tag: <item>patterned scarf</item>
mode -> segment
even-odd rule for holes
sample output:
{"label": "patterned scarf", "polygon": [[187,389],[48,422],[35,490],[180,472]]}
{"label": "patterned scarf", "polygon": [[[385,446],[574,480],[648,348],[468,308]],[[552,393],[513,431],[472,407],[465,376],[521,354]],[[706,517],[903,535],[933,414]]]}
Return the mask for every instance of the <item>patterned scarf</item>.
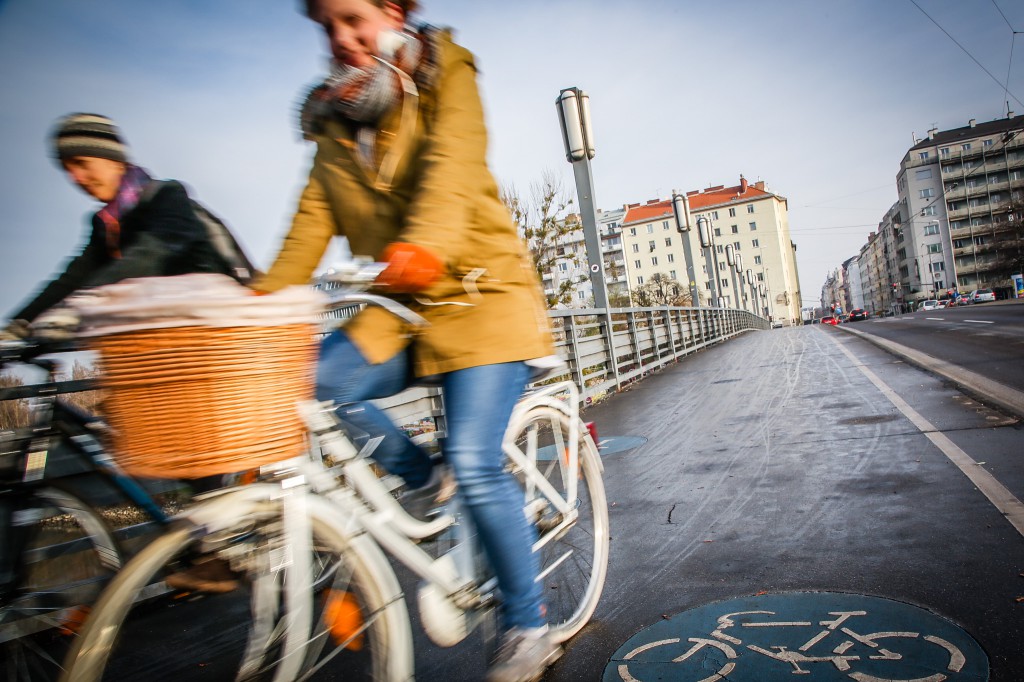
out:
{"label": "patterned scarf", "polygon": [[436,69],[436,52],[429,28],[425,27],[418,32],[407,31],[403,33],[407,40],[386,63],[380,58],[370,67],[361,69],[332,60],[329,75],[307,94],[300,111],[300,125],[304,138],[311,140],[323,131],[324,121],[337,116],[363,125],[374,126],[402,99],[402,82],[395,69],[399,69],[421,85],[431,79]]}
{"label": "patterned scarf", "polygon": [[111,256],[118,259],[121,257],[120,242],[120,219],[137,205],[145,185],[149,183],[151,179],[150,175],[143,169],[128,163],[115,198],[100,210],[97,214],[104,224],[107,249]]}

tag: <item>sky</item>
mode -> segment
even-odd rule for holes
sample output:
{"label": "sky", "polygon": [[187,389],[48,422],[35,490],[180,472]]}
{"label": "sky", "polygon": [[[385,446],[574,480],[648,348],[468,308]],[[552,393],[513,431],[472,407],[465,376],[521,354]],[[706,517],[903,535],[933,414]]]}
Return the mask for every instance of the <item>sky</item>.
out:
{"label": "sky", "polygon": [[[550,171],[574,194],[573,170],[565,158],[554,101],[562,89],[576,86],[590,94],[596,154],[592,163],[596,204],[605,209],[739,181],[740,174],[787,198],[804,305],[815,305],[828,273],[856,254],[896,198],[898,165],[916,136],[1006,116],[1007,108],[1024,114],[1024,32],[1024,4],[1016,0],[739,0],[718,3],[668,0],[629,3],[600,0],[521,0],[517,2],[425,0],[416,20],[454,28],[456,40],[475,53],[489,132],[489,163],[499,182],[526,193]],[[68,183],[50,156],[48,136],[55,119],[74,111],[98,112],[117,120],[137,162],[158,177],[182,180],[196,198],[230,224],[258,265],[268,266],[290,221],[314,151],[298,134],[296,108],[301,91],[324,75],[327,48],[319,29],[299,12],[300,0],[88,0],[0,0],[0,146],[4,156],[0,200],[0,319],[5,319],[84,246],[89,216],[99,206]],[[324,263],[342,257],[336,248]]]}

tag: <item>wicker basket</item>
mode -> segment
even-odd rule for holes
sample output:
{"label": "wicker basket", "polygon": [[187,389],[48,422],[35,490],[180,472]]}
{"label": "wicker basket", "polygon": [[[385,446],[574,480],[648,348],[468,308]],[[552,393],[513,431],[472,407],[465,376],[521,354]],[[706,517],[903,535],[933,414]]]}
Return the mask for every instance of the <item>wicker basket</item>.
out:
{"label": "wicker basket", "polygon": [[91,338],[92,347],[99,353],[104,394],[104,413],[113,429],[118,463],[131,475],[156,478],[195,478],[250,469],[298,455],[304,447],[305,433],[296,406],[299,401],[313,397],[313,376],[317,350],[314,340],[316,325],[300,323],[283,325],[211,327],[191,326],[128,331]]}

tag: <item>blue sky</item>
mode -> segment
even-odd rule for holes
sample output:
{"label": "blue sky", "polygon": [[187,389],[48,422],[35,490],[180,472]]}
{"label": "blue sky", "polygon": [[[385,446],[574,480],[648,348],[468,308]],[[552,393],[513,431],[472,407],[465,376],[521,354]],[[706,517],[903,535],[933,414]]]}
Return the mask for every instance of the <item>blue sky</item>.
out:
{"label": "blue sky", "polygon": [[[457,40],[476,53],[490,130],[490,161],[498,180],[526,190],[551,169],[572,189],[572,169],[564,159],[554,102],[560,89],[577,85],[590,93],[597,152],[593,165],[597,204],[605,209],[669,195],[673,188],[689,190],[737,182],[741,173],[788,198],[805,302],[816,299],[827,272],[855,253],[896,197],[895,174],[915,132],[922,137],[932,125],[945,129],[1002,117],[1006,106],[1024,114],[1024,43],[1018,35],[1010,63],[1013,29],[1024,31],[1024,4],[1013,0],[916,0],[921,10],[909,0],[737,0],[721,3],[657,0],[640,3],[572,0],[523,0],[517,3],[424,0],[420,20],[455,27]],[[0,0],[0,141],[5,163],[0,184],[0,315],[6,316],[81,247],[93,202],[69,186],[48,156],[47,135],[54,120],[71,111],[95,111],[116,119],[130,142],[134,159],[156,175],[184,180],[197,198],[232,225],[258,263],[267,265],[287,225],[313,152],[295,131],[297,95],[325,68],[323,41],[316,27],[298,13],[299,0],[167,0],[155,4],[119,0]],[[923,8],[1003,85],[998,84],[921,12]],[[1003,98],[1008,72],[1010,96]]]}

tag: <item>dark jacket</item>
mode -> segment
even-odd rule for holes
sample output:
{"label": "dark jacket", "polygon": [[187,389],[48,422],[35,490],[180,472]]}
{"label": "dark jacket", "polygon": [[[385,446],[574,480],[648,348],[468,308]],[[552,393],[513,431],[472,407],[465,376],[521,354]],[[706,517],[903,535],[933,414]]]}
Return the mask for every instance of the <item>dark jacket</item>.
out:
{"label": "dark jacket", "polygon": [[107,247],[104,222],[97,214],[92,215],[90,238],[83,251],[71,260],[62,274],[52,281],[28,304],[10,318],[31,321],[43,312],[62,301],[75,290],[103,285],[134,277],[167,276],[199,272],[229,273],[228,267],[210,244],[206,229],[195,214],[185,188],[177,181],[162,182],[157,192],[146,193],[135,207],[124,215],[120,222],[120,258],[113,257]]}

